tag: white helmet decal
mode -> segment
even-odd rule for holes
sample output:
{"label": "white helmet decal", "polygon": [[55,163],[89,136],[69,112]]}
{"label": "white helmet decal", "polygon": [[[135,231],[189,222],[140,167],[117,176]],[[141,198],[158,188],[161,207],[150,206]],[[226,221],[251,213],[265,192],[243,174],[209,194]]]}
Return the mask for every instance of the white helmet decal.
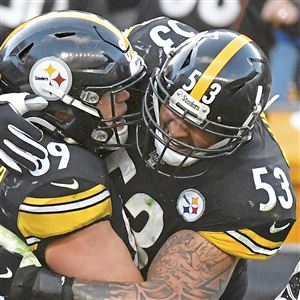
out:
{"label": "white helmet decal", "polygon": [[42,86],[48,85],[52,86],[62,91],[66,94],[70,91],[72,84],[72,74],[70,69],[68,65],[62,60],[58,58],[54,57],[45,57],[45,58],[38,60],[33,66],[30,72],[29,77],[30,86],[35,93],[43,97],[48,100],[58,100],[59,98],[55,95],[45,90]]}

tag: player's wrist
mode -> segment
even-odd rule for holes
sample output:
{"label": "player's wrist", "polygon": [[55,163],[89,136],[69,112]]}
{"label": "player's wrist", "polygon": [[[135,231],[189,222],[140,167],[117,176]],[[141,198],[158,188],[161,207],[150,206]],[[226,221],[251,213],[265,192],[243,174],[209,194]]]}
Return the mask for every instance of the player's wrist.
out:
{"label": "player's wrist", "polygon": [[40,299],[55,300],[59,299],[66,300],[73,300],[73,294],[72,289],[73,279],[65,277],[61,275],[55,273],[45,268],[41,268],[34,266],[29,266],[24,268],[20,268],[17,272],[14,279],[8,299],[9,300],[25,299],[28,300],[42,300]]}

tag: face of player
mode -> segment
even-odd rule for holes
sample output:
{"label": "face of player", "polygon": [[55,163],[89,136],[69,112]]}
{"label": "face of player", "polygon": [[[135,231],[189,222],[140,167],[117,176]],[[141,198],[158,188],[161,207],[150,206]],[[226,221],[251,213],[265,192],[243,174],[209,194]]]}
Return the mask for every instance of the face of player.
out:
{"label": "face of player", "polygon": [[[195,126],[192,125],[183,120],[166,107],[162,106],[160,110],[159,119],[160,117],[160,126],[163,130],[165,132],[181,142],[185,143],[192,146],[205,149],[215,144],[220,141],[220,137],[217,136],[204,130],[201,130]],[[172,142],[169,146],[175,149],[180,150],[181,152],[185,152],[181,145]]]}
{"label": "face of player", "polygon": [[110,145],[109,150],[113,150],[118,149],[110,146],[115,144],[121,145],[119,144],[125,144],[128,138],[128,126],[124,117],[127,111],[127,101],[130,97],[130,93],[126,90],[122,90],[112,95],[109,93],[104,94],[101,98],[97,105],[97,108],[100,112],[102,116],[104,122],[109,126],[113,126],[116,130],[114,130],[112,137],[106,143],[106,145]]}
{"label": "face of player", "polygon": [[[126,90],[121,90],[123,91],[120,91],[114,95],[114,99],[113,102],[109,93],[104,94],[97,105],[97,109],[100,111],[103,118],[109,120],[112,118],[119,118],[119,122],[122,123],[122,116],[126,115],[127,109],[127,101],[130,97],[130,93]],[[114,107],[114,112],[113,114],[112,104]],[[108,125],[112,122],[107,121]]]}

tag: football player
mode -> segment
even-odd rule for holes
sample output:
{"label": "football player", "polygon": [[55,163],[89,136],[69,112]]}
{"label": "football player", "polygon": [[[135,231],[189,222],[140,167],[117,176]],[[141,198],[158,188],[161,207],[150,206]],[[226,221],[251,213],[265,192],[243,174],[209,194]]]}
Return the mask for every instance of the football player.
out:
{"label": "football player", "polygon": [[[194,36],[175,49],[171,46],[168,58],[164,63],[164,46],[174,42],[174,23],[177,30],[184,27],[178,22],[162,18],[148,22],[129,31],[129,40],[148,64],[158,58],[159,69],[154,70],[144,101],[142,110],[144,123],[137,128],[138,149],[119,149],[107,156],[106,161],[112,178],[122,195],[138,245],[140,267],[148,280],[142,284],[85,283],[76,279],[72,286],[75,299],[127,298],[134,299],[141,297],[152,299],[181,296],[193,299],[205,298],[216,299],[242,299],[246,289],[247,279],[245,259],[265,260],[276,254],[295,221],[295,199],[289,175],[289,169],[278,145],[260,115],[267,105],[271,83],[269,66],[263,53],[249,38],[230,31],[213,31]],[[157,55],[152,54],[156,47]]]}
{"label": "football player", "polygon": [[[13,232],[29,246],[41,263],[62,274],[84,279],[141,282],[142,278],[129,252],[134,255],[135,246],[126,222],[121,200],[108,178],[106,167],[102,159],[91,152],[86,151],[79,145],[84,145],[95,153],[126,145],[128,128],[135,120],[134,116],[127,114],[127,101],[130,96],[128,88],[145,74],[145,64],[132,48],[126,37],[108,21],[93,14],[69,11],[47,14],[33,19],[17,27],[7,38],[1,46],[1,82],[3,91],[34,91],[46,99],[49,103],[46,109],[38,114],[30,114],[30,120],[57,138],[56,142],[45,135],[38,149],[44,154],[38,162],[30,161],[37,168],[32,172],[14,173],[1,168],[1,225]],[[1,96],[1,110],[8,114],[12,114],[12,107],[22,113],[38,103],[43,104],[41,99],[26,99],[26,92],[15,95],[8,94]],[[17,151],[24,158],[28,157],[26,150],[22,151],[8,139],[3,139],[1,157],[6,166],[13,166],[20,172],[21,168],[13,163],[9,156],[11,151]],[[8,126],[9,133],[15,136],[22,132],[18,129],[19,122]],[[16,101],[15,105],[9,104],[11,97]],[[29,137],[25,136],[24,142],[30,143]],[[54,123],[60,124],[60,128],[53,126]],[[5,260],[0,262],[6,269]],[[33,136],[37,137],[37,127]],[[108,269],[105,273],[100,270]]]}

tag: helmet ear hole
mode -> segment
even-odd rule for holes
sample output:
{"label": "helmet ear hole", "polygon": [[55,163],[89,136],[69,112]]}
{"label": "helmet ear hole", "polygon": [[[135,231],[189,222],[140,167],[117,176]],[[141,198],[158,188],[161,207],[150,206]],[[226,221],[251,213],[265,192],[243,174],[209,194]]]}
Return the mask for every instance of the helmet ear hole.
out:
{"label": "helmet ear hole", "polygon": [[34,45],[34,43],[32,43],[30,44],[22,50],[19,52],[18,56],[20,60],[23,64],[26,62],[26,59],[30,51]]}
{"label": "helmet ear hole", "polygon": [[191,60],[192,51],[190,51],[188,55],[187,56],[187,57],[182,66],[181,69],[183,69],[189,65]]}

